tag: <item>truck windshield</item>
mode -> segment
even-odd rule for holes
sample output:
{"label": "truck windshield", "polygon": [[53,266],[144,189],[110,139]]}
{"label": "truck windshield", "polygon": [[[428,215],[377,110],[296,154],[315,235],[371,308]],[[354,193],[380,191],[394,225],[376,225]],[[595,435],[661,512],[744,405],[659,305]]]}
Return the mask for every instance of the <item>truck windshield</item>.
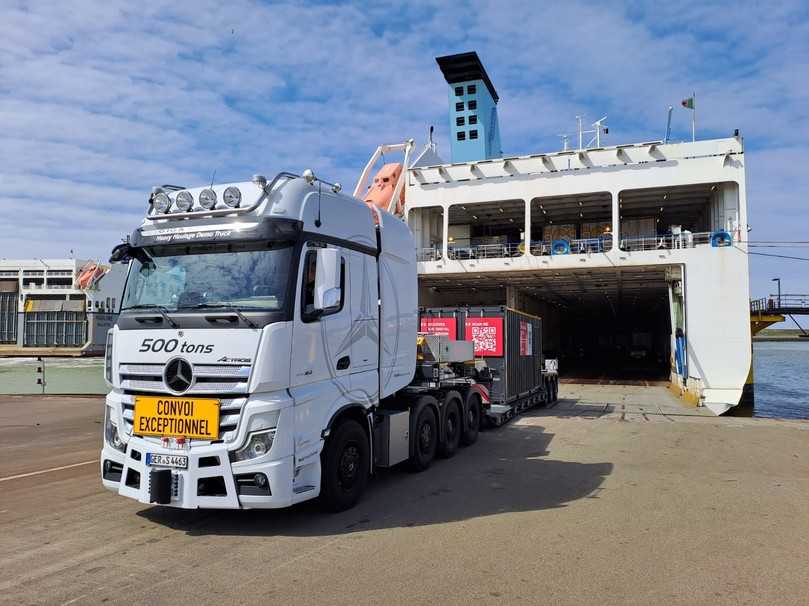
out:
{"label": "truck windshield", "polygon": [[284,309],[292,264],[293,244],[276,242],[269,244],[234,244],[160,247],[147,249],[150,260],[133,259],[121,309],[159,307],[169,311],[198,308],[204,310],[211,307],[228,306],[239,309],[277,311]]}

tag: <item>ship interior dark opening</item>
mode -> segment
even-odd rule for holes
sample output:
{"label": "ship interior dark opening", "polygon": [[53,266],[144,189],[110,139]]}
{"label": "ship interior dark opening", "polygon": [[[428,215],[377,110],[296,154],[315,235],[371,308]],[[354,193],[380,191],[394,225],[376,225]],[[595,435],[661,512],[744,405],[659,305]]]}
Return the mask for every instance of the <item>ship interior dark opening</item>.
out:
{"label": "ship interior dark opening", "polygon": [[483,304],[506,305],[542,317],[543,347],[546,357],[559,359],[561,379],[588,381],[626,383],[669,380],[671,367],[672,314],[665,266],[618,269],[548,271],[519,276],[502,274],[489,280],[469,277],[422,277],[420,299],[427,307]]}

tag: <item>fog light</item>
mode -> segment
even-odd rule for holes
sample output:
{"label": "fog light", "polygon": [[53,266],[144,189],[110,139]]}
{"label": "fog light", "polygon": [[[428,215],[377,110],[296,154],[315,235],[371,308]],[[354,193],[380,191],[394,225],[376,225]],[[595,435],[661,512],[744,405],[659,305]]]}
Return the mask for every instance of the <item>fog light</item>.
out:
{"label": "fog light", "polygon": [[165,193],[161,192],[155,195],[153,199],[153,206],[155,211],[159,213],[165,213],[169,211],[171,205],[171,201],[169,197]]}
{"label": "fog light", "polygon": [[267,487],[268,483],[268,480],[265,474],[258,473],[254,475],[254,481],[256,486],[263,489]]}
{"label": "fog light", "polygon": [[111,461],[109,460],[105,460],[103,466],[104,473],[105,475],[109,473],[111,469]]}
{"label": "fog light", "polygon": [[225,189],[223,196],[223,200],[226,205],[232,208],[235,208],[239,206],[241,199],[241,194],[240,190],[236,187],[231,186]]}
{"label": "fog light", "polygon": [[199,193],[199,200],[200,206],[205,209],[209,210],[213,209],[216,205],[217,201],[217,197],[215,191],[211,189],[205,189]]}
{"label": "fog light", "polygon": [[183,191],[177,194],[175,203],[178,209],[184,212],[189,211],[193,206],[193,197],[191,193],[187,191]]}

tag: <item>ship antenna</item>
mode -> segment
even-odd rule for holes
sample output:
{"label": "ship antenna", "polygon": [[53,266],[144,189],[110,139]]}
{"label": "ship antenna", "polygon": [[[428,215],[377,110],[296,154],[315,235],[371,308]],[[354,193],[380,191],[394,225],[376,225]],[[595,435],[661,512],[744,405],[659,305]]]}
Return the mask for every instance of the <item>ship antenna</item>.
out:
{"label": "ship antenna", "polygon": [[664,139],[664,143],[668,143],[671,133],[671,123],[672,113],[673,107],[669,105],[667,113],[667,121],[666,134]]}

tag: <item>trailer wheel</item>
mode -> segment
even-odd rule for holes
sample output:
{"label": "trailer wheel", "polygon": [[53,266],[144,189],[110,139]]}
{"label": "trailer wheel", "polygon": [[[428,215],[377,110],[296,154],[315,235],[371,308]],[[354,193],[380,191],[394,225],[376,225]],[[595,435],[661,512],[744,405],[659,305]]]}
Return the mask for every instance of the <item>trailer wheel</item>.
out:
{"label": "trailer wheel", "polygon": [[465,420],[463,432],[461,438],[461,442],[464,446],[468,446],[476,442],[479,434],[481,419],[481,400],[479,395],[475,392],[470,390],[466,399],[466,405],[464,406]]}
{"label": "trailer wheel", "polygon": [[552,400],[553,403],[557,402],[558,398],[558,394],[559,386],[558,377],[551,380],[551,384]]}
{"label": "trailer wheel", "polygon": [[420,409],[414,425],[413,440],[413,453],[410,459],[410,467],[415,471],[422,471],[427,469],[430,465],[435,457],[438,443],[438,425],[436,415],[432,406],[426,405]]}
{"label": "trailer wheel", "polygon": [[347,419],[338,425],[329,438],[324,449],[322,459],[321,500],[323,505],[327,510],[338,512],[351,508],[357,503],[366,487],[370,464],[368,437],[360,424],[356,420]]}
{"label": "trailer wheel", "polygon": [[442,438],[439,444],[439,453],[444,458],[450,458],[455,454],[459,446],[463,429],[463,417],[461,411],[461,402],[460,395],[456,392],[449,392],[446,397],[442,427]]}

